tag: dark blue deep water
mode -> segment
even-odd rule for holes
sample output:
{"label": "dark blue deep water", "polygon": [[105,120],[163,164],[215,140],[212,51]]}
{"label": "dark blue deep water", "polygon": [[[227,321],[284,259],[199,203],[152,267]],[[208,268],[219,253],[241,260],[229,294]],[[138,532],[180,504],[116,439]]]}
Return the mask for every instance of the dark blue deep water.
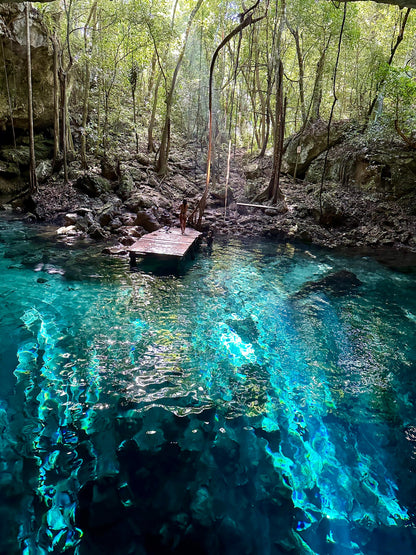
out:
{"label": "dark blue deep water", "polygon": [[231,241],[217,242],[211,254],[202,250],[182,272],[161,274],[145,267],[131,272],[126,261],[103,256],[94,245],[61,245],[50,229],[0,219],[0,495],[0,553],[156,554],[171,553],[243,554],[306,553],[331,554],[411,554],[416,552],[416,272],[396,272],[368,257],[345,255],[287,244]]}

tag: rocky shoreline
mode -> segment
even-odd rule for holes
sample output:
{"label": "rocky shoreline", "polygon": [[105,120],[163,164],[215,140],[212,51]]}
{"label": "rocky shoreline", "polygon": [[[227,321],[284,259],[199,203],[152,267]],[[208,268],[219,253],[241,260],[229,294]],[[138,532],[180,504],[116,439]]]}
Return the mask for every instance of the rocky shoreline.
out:
{"label": "rocky shoreline", "polygon": [[[285,198],[277,207],[262,203],[260,208],[243,205],[252,203],[254,192],[263,190],[267,185],[270,173],[270,160],[248,162],[241,153],[233,162],[225,201],[225,183],[219,179],[212,187],[202,224],[203,231],[212,230],[215,236],[274,238],[284,241],[296,241],[332,249],[362,252],[393,260],[397,266],[416,266],[416,217],[414,198],[393,199],[384,193],[326,182],[322,195],[322,214],[320,210],[320,185],[288,176],[282,176],[281,188]],[[205,172],[193,161],[182,153],[171,160],[169,175],[162,179],[154,173],[151,160],[143,154],[119,163],[118,172],[110,167],[91,163],[88,171],[82,171],[77,161],[70,164],[69,183],[65,184],[62,175],[53,173],[43,165],[38,192],[31,197],[18,197],[1,205],[3,209],[30,219],[58,225],[57,234],[71,241],[75,238],[89,238],[105,243],[106,252],[120,255],[127,254],[128,247],[141,236],[164,226],[178,226],[179,206],[183,198],[187,198],[191,210],[199,200],[205,184]]]}

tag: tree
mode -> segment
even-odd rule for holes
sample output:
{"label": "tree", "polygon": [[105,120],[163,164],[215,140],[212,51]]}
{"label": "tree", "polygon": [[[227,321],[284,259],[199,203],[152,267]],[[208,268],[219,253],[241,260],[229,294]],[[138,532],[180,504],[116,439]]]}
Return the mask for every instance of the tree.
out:
{"label": "tree", "polygon": [[31,57],[31,44],[30,21],[31,2],[27,2],[25,8],[26,31],[27,53],[27,72],[28,94],[28,110],[29,132],[30,165],[29,170],[29,186],[30,192],[35,192],[37,188],[36,167],[34,135],[33,108],[32,78]]}
{"label": "tree", "polygon": [[[82,108],[81,135],[81,160],[83,168],[87,169],[87,159],[86,155],[87,147],[87,125],[89,113],[89,105],[91,72],[90,61],[92,46],[90,43],[96,32],[97,16],[97,8],[98,0],[95,0],[92,4],[88,17],[83,28],[84,44],[85,69],[84,70],[84,90]],[[92,38],[90,40],[90,34],[92,34]]]}
{"label": "tree", "polygon": [[253,13],[259,4],[260,0],[256,0],[258,1],[240,16],[241,23],[232,30],[222,41],[217,47],[214,53],[211,61],[209,77],[209,138],[207,160],[207,172],[205,188],[202,196],[196,207],[190,217],[191,220],[195,220],[196,215],[198,212],[198,218],[195,223],[200,226],[204,212],[208,195],[209,189],[211,166],[213,120],[212,115],[212,98],[213,76],[215,65],[215,63],[220,52],[229,41],[236,35],[242,31],[247,27],[256,23],[266,17],[263,15],[257,18],[253,17]]}
{"label": "tree", "polygon": [[166,98],[166,107],[165,120],[163,128],[159,153],[156,164],[156,170],[159,175],[165,175],[167,172],[167,162],[170,150],[171,116],[173,97],[177,79],[184,55],[190,31],[195,17],[203,1],[204,0],[197,0],[197,2],[189,17],[182,46],[176,64]]}

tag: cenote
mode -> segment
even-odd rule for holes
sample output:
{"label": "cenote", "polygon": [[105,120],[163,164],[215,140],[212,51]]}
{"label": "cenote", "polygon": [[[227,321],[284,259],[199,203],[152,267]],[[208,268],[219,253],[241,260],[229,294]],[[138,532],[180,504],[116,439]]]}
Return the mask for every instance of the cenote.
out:
{"label": "cenote", "polygon": [[95,246],[59,244],[46,228],[2,220],[0,224],[1,276],[1,462],[0,553],[113,553],[270,554],[274,553],[367,554],[415,553],[416,447],[416,273],[393,271],[369,257],[338,255],[333,252],[275,242],[217,241],[211,254],[202,250],[183,273],[163,275],[139,268],[131,272],[126,261],[103,256]]}

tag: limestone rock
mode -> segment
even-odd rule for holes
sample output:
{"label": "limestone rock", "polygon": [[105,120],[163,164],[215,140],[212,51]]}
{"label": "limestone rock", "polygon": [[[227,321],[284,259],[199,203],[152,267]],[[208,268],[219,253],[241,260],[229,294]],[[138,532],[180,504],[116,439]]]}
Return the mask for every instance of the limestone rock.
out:
{"label": "limestone rock", "polygon": [[263,169],[260,164],[259,162],[254,162],[249,164],[243,168],[246,178],[250,180],[260,178],[263,174]]}
{"label": "limestone rock", "polygon": [[[4,52],[6,68],[9,82],[13,82],[14,92],[13,122],[16,129],[28,129],[27,108],[26,36],[26,29],[24,7],[23,3],[13,5],[0,3],[0,19],[2,23],[1,33],[4,43]],[[34,126],[39,129],[53,126],[53,58],[50,49],[47,29],[38,10],[31,9],[31,42],[32,78],[34,109]],[[0,73],[0,127],[7,130],[10,126],[10,116],[5,79],[5,74],[3,69]]]}
{"label": "limestone rock", "polygon": [[52,175],[53,171],[52,161],[48,160],[43,160],[37,165],[36,170],[36,174],[38,182],[39,183],[43,183]]}
{"label": "limestone rock", "polygon": [[[414,191],[416,184],[416,152],[403,150],[403,146],[399,144],[381,145],[359,149],[350,144],[343,143],[331,149],[327,158],[325,180],[342,183],[348,187],[355,187],[370,192],[382,192],[387,198],[398,199]],[[306,179],[317,184],[321,181],[324,164],[324,153],[311,163],[306,174]]]}
{"label": "limestone rock", "polygon": [[94,222],[88,229],[88,233],[91,238],[98,240],[103,240],[108,238],[109,234],[96,222]]}
{"label": "limestone rock", "polygon": [[146,211],[142,211],[138,212],[135,220],[134,225],[141,226],[147,231],[150,232],[155,231],[161,227],[155,216],[152,211],[148,210]]}
{"label": "limestone rock", "polygon": [[86,174],[87,175],[80,176],[76,181],[74,185],[78,190],[84,193],[93,198],[99,197],[101,195],[106,192],[109,192],[111,188],[110,183],[105,179],[99,176]]}
{"label": "limestone rock", "polygon": [[[295,171],[297,177],[303,177],[305,173],[314,159],[327,150],[328,144],[328,130],[326,122],[319,121],[310,125],[301,133],[294,136],[288,141],[283,159],[282,168],[282,172],[294,175]],[[342,140],[346,132],[351,129],[351,125],[347,122],[334,122],[331,126],[329,140],[329,147],[333,146]]]}

